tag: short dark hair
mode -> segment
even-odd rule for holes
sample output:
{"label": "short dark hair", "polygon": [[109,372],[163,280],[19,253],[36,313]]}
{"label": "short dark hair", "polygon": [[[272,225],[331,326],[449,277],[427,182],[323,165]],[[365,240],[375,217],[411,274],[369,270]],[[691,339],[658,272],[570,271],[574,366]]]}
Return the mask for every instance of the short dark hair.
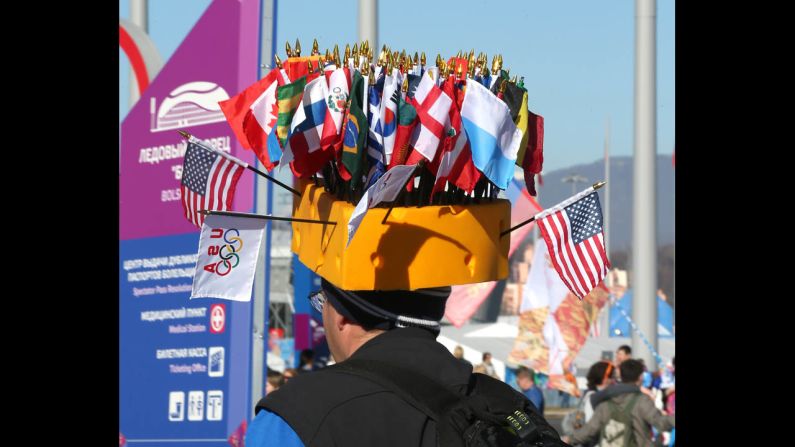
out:
{"label": "short dark hair", "polygon": [[278,371],[268,368],[266,373],[267,381],[273,386],[277,388],[284,384],[284,377],[282,373]]}
{"label": "short dark hair", "polygon": [[535,373],[533,369],[528,368],[524,366],[520,366],[517,371],[516,376],[518,380],[520,377],[524,377],[529,379],[530,380],[534,383],[535,383]]}
{"label": "short dark hair", "polygon": [[629,359],[621,363],[619,367],[621,375],[621,379],[622,383],[635,383],[638,379],[643,373],[645,368],[641,362],[637,360],[633,359]]}
{"label": "short dark hair", "polygon": [[632,350],[630,346],[628,345],[622,345],[616,350],[619,351],[623,351],[626,355],[630,355],[632,354]]}
{"label": "short dark hair", "polygon": [[[600,361],[593,364],[590,368],[587,374],[587,388],[594,391],[598,385],[602,385],[605,379],[606,373],[610,378],[613,374],[613,367],[611,363],[607,361]],[[610,368],[610,372],[608,374],[608,368]]]}
{"label": "short dark hair", "polygon": [[314,360],[314,356],[315,354],[313,350],[311,349],[305,349],[301,351],[300,356],[300,361],[301,365],[303,365],[309,362]]}
{"label": "short dark hair", "polygon": [[486,357],[490,357],[493,355],[489,352],[484,352],[482,356],[482,360],[484,361],[488,358]]}

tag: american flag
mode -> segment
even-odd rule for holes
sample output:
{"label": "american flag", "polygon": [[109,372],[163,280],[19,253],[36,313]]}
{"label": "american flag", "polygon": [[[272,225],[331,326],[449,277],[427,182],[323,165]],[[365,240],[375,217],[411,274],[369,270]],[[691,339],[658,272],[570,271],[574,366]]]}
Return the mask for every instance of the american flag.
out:
{"label": "american flag", "polygon": [[604,243],[601,207],[597,193],[591,187],[569,199],[536,215],[536,220],[547,245],[552,262],[559,275],[568,288],[581,299],[597,286],[606,275],[610,265],[607,257]]}
{"label": "american flag", "polygon": [[186,218],[200,229],[205,219],[205,214],[198,213],[201,210],[226,210],[230,209],[238,180],[245,166],[233,161],[231,157],[226,157],[215,151],[202,146],[203,145],[192,139],[188,144],[184,160],[181,183],[182,202]]}

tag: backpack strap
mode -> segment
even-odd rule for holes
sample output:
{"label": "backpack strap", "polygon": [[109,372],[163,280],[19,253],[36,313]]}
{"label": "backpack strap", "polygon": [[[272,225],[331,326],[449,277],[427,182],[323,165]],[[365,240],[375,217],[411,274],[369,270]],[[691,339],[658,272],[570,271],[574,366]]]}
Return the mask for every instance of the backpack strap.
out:
{"label": "backpack strap", "polygon": [[627,404],[622,410],[624,415],[627,426],[625,429],[624,438],[623,436],[625,446],[631,446],[635,445],[634,440],[634,431],[633,422],[632,411],[641,393],[634,393]]}
{"label": "backpack strap", "polygon": [[630,417],[631,419],[631,413],[637,401],[640,396],[640,393],[635,393],[630,399],[627,405],[624,410],[626,415]]}

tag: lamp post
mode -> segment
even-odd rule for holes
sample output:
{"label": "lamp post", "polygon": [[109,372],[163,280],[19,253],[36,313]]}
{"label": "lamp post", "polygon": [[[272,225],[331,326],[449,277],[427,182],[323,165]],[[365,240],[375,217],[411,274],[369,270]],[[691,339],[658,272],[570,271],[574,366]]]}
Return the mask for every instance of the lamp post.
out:
{"label": "lamp post", "polygon": [[586,177],[576,174],[572,174],[567,176],[562,179],[562,182],[567,183],[572,183],[572,195],[576,194],[577,190],[577,183],[585,183],[589,181]]}

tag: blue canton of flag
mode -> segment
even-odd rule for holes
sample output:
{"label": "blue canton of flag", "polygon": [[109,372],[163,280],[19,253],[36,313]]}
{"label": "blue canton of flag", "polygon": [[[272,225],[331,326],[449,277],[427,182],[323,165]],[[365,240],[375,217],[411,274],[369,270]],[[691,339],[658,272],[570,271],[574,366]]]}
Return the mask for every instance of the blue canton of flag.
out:
{"label": "blue canton of flag", "polygon": [[204,214],[198,212],[202,210],[227,210],[231,208],[233,198],[236,186],[244,167],[217,152],[203,147],[199,144],[189,142],[184,159],[181,183],[181,190],[182,202],[186,218],[197,227],[201,227],[205,218]]}

